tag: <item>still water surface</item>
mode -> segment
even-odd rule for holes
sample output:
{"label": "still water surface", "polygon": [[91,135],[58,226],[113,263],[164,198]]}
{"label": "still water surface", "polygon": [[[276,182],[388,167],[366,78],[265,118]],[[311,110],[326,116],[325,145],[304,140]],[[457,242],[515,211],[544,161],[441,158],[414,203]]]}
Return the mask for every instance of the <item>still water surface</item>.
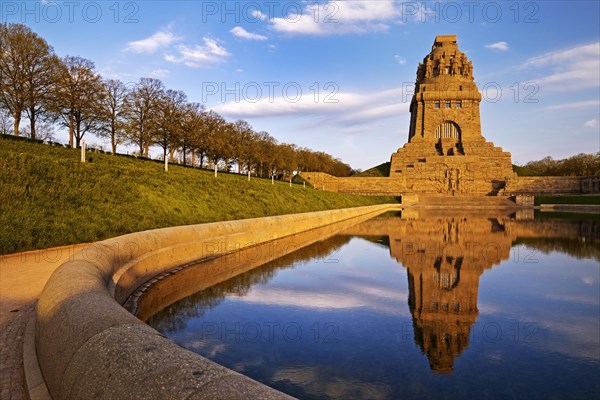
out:
{"label": "still water surface", "polygon": [[521,220],[512,215],[468,215],[457,217],[423,213],[419,215],[387,215],[366,221],[263,266],[178,301],[152,317],[147,323],[184,347],[293,396],[306,399],[489,398],[600,398],[600,225],[599,221]]}

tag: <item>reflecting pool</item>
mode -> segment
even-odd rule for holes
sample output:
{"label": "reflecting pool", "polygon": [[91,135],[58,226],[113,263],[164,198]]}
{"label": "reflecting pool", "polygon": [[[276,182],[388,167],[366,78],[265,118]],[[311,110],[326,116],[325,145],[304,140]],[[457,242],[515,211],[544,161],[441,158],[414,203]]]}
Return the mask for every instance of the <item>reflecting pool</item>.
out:
{"label": "reflecting pool", "polygon": [[[254,269],[207,288],[198,283],[200,290],[174,303],[149,318],[147,323],[184,347],[293,396],[306,399],[489,398],[600,398],[600,221],[538,218],[530,214],[469,214],[448,216],[448,211],[412,212],[383,215],[349,227]],[[174,275],[163,280],[173,287],[190,286],[192,279]]]}

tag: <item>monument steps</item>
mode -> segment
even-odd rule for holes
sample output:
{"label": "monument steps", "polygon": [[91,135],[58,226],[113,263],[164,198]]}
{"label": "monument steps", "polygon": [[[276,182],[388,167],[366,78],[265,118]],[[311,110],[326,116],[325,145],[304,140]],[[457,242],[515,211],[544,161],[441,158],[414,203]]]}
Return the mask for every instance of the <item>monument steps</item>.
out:
{"label": "monument steps", "polygon": [[419,196],[419,201],[415,207],[424,208],[496,208],[514,208],[518,207],[516,203],[505,197],[493,196]]}

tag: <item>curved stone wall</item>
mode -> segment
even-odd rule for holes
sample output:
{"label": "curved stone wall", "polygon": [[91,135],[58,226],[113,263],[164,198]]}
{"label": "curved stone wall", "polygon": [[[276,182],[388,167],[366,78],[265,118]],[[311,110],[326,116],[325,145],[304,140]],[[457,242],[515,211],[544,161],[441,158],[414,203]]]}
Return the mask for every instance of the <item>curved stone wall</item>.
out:
{"label": "curved stone wall", "polygon": [[359,216],[374,215],[398,208],[398,204],[373,206],[168,228],[125,235],[93,244],[81,250],[56,270],[47,283],[37,305],[35,342],[39,365],[50,393],[54,399],[116,398],[120,399],[147,398],[184,398],[189,399],[210,398],[251,399],[288,398],[288,396],[217,364],[179,346],[161,335],[125,310],[122,305],[136,289],[155,276],[187,263],[215,257],[261,243]]}

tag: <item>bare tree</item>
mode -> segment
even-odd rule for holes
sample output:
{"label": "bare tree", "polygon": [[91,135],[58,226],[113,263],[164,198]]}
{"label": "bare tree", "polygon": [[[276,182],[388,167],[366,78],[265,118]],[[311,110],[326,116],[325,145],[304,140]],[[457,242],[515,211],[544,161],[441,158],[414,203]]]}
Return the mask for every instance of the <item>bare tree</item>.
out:
{"label": "bare tree", "polygon": [[46,122],[38,122],[35,129],[36,137],[34,138],[31,137],[31,128],[27,125],[22,125],[20,129],[21,129],[20,134],[21,136],[44,141],[55,141],[55,130],[53,124]]}
{"label": "bare tree", "polygon": [[42,122],[37,124],[36,133],[38,139],[46,141],[54,141],[55,139],[55,131],[54,126],[50,123],[44,122]]}
{"label": "bare tree", "polygon": [[183,121],[182,140],[185,141],[191,150],[192,158],[192,165],[195,165],[196,155],[199,155],[199,164],[202,168],[204,161],[204,159],[207,155],[207,133],[205,127],[205,110],[204,106],[198,103],[187,103],[185,117]]}
{"label": "bare tree", "polygon": [[157,118],[160,100],[164,92],[164,88],[163,84],[160,80],[152,78],[141,78],[140,81],[129,95],[127,99],[127,125],[126,125],[128,141],[138,146],[141,155],[148,157],[149,147],[154,144],[157,128]]}
{"label": "bare tree", "polygon": [[125,117],[127,110],[127,99],[129,91],[125,84],[119,80],[109,79],[103,82],[101,89],[103,93],[99,100],[99,118],[96,133],[99,137],[110,138],[112,154],[115,155],[117,146],[125,141]]}
{"label": "bare tree", "polygon": [[158,117],[155,141],[163,150],[163,154],[165,158],[169,152],[172,160],[174,151],[180,144],[183,148],[183,162],[185,166],[186,151],[189,146],[182,132],[184,120],[186,116],[187,95],[182,91],[178,91],[169,89],[163,93],[158,102]]}
{"label": "bare tree", "polygon": [[202,114],[203,123],[203,129],[205,137],[206,152],[209,161],[216,165],[218,164],[220,160],[225,160],[231,152],[230,149],[230,143],[228,143],[227,136],[228,124],[221,115],[211,110]]}
{"label": "bare tree", "polygon": [[256,159],[257,167],[257,174],[262,177],[268,177],[271,175],[270,171],[270,167],[273,163],[274,157],[274,153],[276,144],[276,140],[272,137],[265,131],[257,132],[257,142],[254,150]]}
{"label": "bare tree", "polygon": [[53,72],[57,64],[57,58],[54,54],[53,50],[44,39],[40,37],[28,27],[22,24],[0,24],[0,102],[3,108],[8,109],[13,119],[13,133],[18,136],[23,111],[27,113],[30,121],[30,136],[35,139],[35,123],[45,104],[50,86],[53,82]]}
{"label": "bare tree", "polygon": [[26,112],[29,120],[30,130],[30,138],[35,139],[39,136],[36,132],[36,128],[39,118],[49,114],[48,110],[52,101],[53,95],[56,91],[56,85],[60,68],[61,60],[53,54],[50,54],[42,60],[36,65],[31,65],[27,77],[27,93]]}
{"label": "bare tree", "polygon": [[12,130],[12,124],[11,115],[10,111],[4,108],[0,107],[0,134],[7,135],[8,135],[10,130]]}
{"label": "bare tree", "polygon": [[251,169],[250,162],[252,154],[252,149],[254,142],[254,132],[251,126],[247,121],[241,120],[237,120],[232,125],[232,133],[233,155],[238,165],[238,172],[241,173],[244,165],[245,165],[248,171]]}
{"label": "bare tree", "polygon": [[63,125],[69,128],[69,145],[79,147],[82,139],[87,131],[97,131],[100,118],[99,105],[103,95],[101,88],[101,77],[95,71],[95,67],[92,61],[80,57],[68,56],[63,59],[56,85],[56,92],[49,107],[50,111],[54,114],[56,119],[61,120]]}

